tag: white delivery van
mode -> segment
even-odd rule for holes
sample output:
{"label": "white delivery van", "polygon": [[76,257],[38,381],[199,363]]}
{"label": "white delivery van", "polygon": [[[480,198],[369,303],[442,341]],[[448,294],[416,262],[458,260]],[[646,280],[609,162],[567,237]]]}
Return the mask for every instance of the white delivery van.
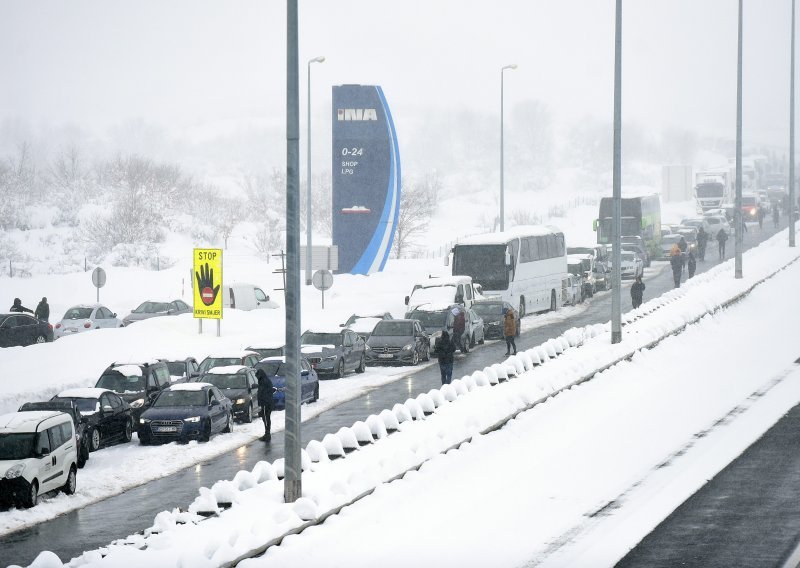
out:
{"label": "white delivery van", "polygon": [[274,309],[278,307],[278,304],[270,300],[269,296],[259,287],[251,284],[241,283],[235,283],[228,285],[224,285],[222,290],[223,296],[223,307],[244,310],[267,309]]}
{"label": "white delivery van", "polygon": [[468,276],[449,276],[447,277],[431,277],[427,280],[414,285],[411,295],[405,297],[405,302],[408,312],[424,304],[460,304],[469,310],[475,301],[482,299],[480,286],[473,284],[472,278]]}
{"label": "white delivery van", "polygon": [[77,445],[72,418],[66,413],[54,411],[26,411],[0,415],[0,496],[1,500],[21,503],[25,507],[36,506],[39,494],[59,489],[67,494],[74,494],[76,487],[77,463]]}

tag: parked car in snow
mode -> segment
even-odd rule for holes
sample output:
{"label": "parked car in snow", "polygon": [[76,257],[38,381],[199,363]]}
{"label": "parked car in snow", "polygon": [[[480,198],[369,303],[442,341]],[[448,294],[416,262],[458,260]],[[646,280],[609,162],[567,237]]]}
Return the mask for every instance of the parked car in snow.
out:
{"label": "parked car in snow", "polygon": [[[483,322],[485,339],[503,339],[504,335],[504,317],[507,310],[514,308],[511,304],[502,300],[484,299],[478,301],[473,304],[473,311],[480,316]],[[517,335],[519,337],[521,328],[519,315],[515,310]]]}
{"label": "parked car in snow", "polygon": [[179,299],[171,301],[155,301],[151,300],[145,301],[123,318],[123,322],[126,326],[138,321],[155,317],[179,315],[179,314],[192,313],[192,307]]}
{"label": "parked car in snow", "polygon": [[220,392],[218,388],[208,383],[192,382],[173,385],[159,393],[150,407],[143,412],[137,424],[137,431],[140,444],[145,445],[153,443],[174,441],[187,442],[191,440],[208,441],[215,433],[232,431],[233,418],[232,402]]}
{"label": "parked car in snow", "polygon": [[55,339],[92,330],[104,328],[116,328],[123,327],[123,322],[117,318],[117,314],[113,312],[105,306],[101,304],[80,304],[72,307],[68,309],[63,317],[54,327],[54,335]]}
{"label": "parked car in snow", "polygon": [[[286,373],[285,361],[285,357],[280,356],[278,357],[269,357],[264,359],[257,364],[256,368],[264,371],[270,379],[275,389],[273,396],[273,408],[279,410],[285,408]],[[317,372],[313,368],[306,358],[300,358],[301,384],[301,403],[306,402],[316,402],[319,398],[319,380]]]}
{"label": "parked car in snow", "polygon": [[88,421],[81,414],[75,402],[70,400],[58,401],[49,401],[27,402],[20,406],[18,412],[37,412],[46,411],[63,412],[69,415],[73,422],[73,427],[76,435],[77,453],[77,462],[78,468],[83,468],[90,456],[90,439]]}
{"label": "parked car in snow", "polygon": [[245,351],[248,351],[257,353],[261,359],[269,357],[282,356],[285,354],[285,345],[282,343],[276,343],[272,344],[268,343],[261,343],[253,345],[245,347]]}
{"label": "parked car in snow", "polygon": [[171,383],[180,382],[185,382],[199,375],[199,365],[194,357],[187,357],[182,359],[172,359],[160,358],[159,361],[166,363],[169,371]]}
{"label": "parked car in snow", "polygon": [[405,301],[407,311],[411,311],[417,307],[426,304],[443,305],[460,304],[468,308],[476,301],[483,298],[480,286],[473,283],[471,276],[434,277],[414,285],[410,296],[406,296]]}
{"label": "parked car in snow", "polygon": [[661,255],[660,255],[662,259],[669,259],[671,249],[673,245],[677,245],[680,239],[681,235],[676,232],[672,234],[664,236],[661,241],[660,248]]}
{"label": "parked car in snow", "polygon": [[366,366],[365,341],[356,333],[349,329],[331,329],[319,328],[305,331],[300,338],[300,348],[303,356],[307,358],[313,368],[321,375],[328,375],[337,378],[342,378],[348,371],[352,370],[358,373],[364,373]]}
{"label": "parked car in snow", "polygon": [[354,331],[363,338],[366,343],[376,325],[381,321],[394,319],[389,312],[384,312],[373,315],[362,315],[354,314],[349,317],[347,321],[339,326],[349,328]]}
{"label": "parked car in snow", "polygon": [[38,343],[52,342],[54,338],[53,326],[48,323],[40,320],[30,315],[22,313],[8,313],[4,314],[0,314],[0,347],[25,346]]}
{"label": "parked car in snow", "polygon": [[270,297],[259,287],[253,284],[237,283],[228,285],[224,285],[222,291],[224,308],[230,308],[243,310],[247,311],[259,309],[274,309],[278,308],[278,304],[270,299]]}
{"label": "parked car in snow", "polygon": [[576,305],[583,302],[582,283],[580,278],[574,274],[567,273],[562,279],[562,305]]}
{"label": "parked car in snow", "polygon": [[578,255],[567,255],[567,265],[568,273],[572,274],[581,279],[582,285],[582,298],[592,297],[596,291],[596,283],[594,270],[594,256],[586,254]]}
{"label": "parked car in snow", "polygon": [[129,443],[135,428],[131,406],[115,393],[107,389],[99,388],[76,388],[66,390],[53,397],[50,401],[59,402],[71,402],[76,405],[86,426],[86,432],[89,442],[89,450],[92,452],[116,442]]}
{"label": "parked car in snow", "polygon": [[396,363],[416,365],[421,361],[428,361],[430,357],[430,341],[429,337],[418,320],[408,319],[380,321],[375,327],[373,332],[366,343],[366,362],[371,365],[381,363]]}
{"label": "parked car in snow", "polygon": [[212,368],[220,366],[243,365],[253,368],[260,359],[260,355],[253,351],[230,351],[213,354],[208,356],[200,363],[198,372],[202,375],[206,373]]}
{"label": "parked car in snow", "polygon": [[610,290],[612,287],[612,276],[607,261],[602,264],[595,264],[593,271],[596,289],[606,291]]}
{"label": "parked car in snow", "polygon": [[620,266],[621,278],[634,278],[643,275],[644,264],[636,251],[626,250],[621,250],[621,262]]}
{"label": "parked car in snow", "polygon": [[639,257],[642,261],[644,267],[649,267],[651,263],[650,253],[642,237],[640,236],[621,236],[621,245],[623,249],[627,246],[630,247],[634,247]]}
{"label": "parked car in snow", "polygon": [[50,411],[27,411],[0,415],[0,470],[5,474],[0,480],[0,501],[18,503],[27,508],[37,505],[39,495],[55,490],[60,490],[69,495],[75,493],[77,473],[77,446],[72,419],[67,413]]}
{"label": "parked car in snow", "polygon": [[405,319],[418,320],[429,337],[431,347],[435,346],[435,341],[441,336],[443,331],[447,331],[452,338],[455,321],[458,313],[463,311],[464,321],[464,332],[458,342],[459,350],[463,353],[468,353],[470,348],[473,344],[471,333],[476,326],[470,321],[470,311],[460,304],[422,304],[406,314]]}
{"label": "parked car in snow", "polygon": [[168,367],[164,362],[154,360],[149,362],[129,363],[112,363],[102,374],[94,387],[110,390],[117,394],[130,405],[134,424],[141,413],[150,403],[154,395],[165,389],[171,384],[171,380]]}
{"label": "parked car in snow", "polygon": [[232,402],[234,418],[242,422],[248,423],[252,422],[253,418],[259,416],[261,411],[257,395],[258,386],[254,369],[246,366],[238,365],[226,366],[215,367],[199,377],[192,378],[193,382],[202,382],[214,385]]}

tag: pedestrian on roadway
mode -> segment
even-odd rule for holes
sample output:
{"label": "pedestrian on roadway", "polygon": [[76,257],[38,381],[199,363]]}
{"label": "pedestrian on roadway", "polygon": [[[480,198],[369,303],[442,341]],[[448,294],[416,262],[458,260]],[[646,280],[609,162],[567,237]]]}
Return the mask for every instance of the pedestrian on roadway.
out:
{"label": "pedestrian on roadway", "polygon": [[670,262],[673,274],[674,286],[676,288],[680,287],[683,265],[683,257],[680,249],[677,243],[672,246],[670,253]]}
{"label": "pedestrian on roadway", "polygon": [[780,217],[780,212],[779,208],[777,204],[775,204],[772,210],[774,227],[778,229]]}
{"label": "pedestrian on roadway", "polygon": [[257,396],[258,402],[261,408],[261,415],[265,429],[265,433],[260,439],[267,442],[271,442],[271,413],[273,405],[273,395],[275,389],[270,379],[262,368],[256,371],[256,377],[258,381],[258,387]]}
{"label": "pedestrian on roadway", "polygon": [[637,309],[642,303],[643,299],[643,293],[646,287],[642,280],[642,276],[640,275],[635,278],[635,280],[630,291],[633,309]]}
{"label": "pedestrian on roadway", "polygon": [[707,242],[709,236],[702,226],[698,230],[697,238],[698,254],[700,261],[704,261],[705,254]]}
{"label": "pedestrian on roadway", "polygon": [[47,298],[44,296],[37,306],[34,316],[41,321],[48,322],[49,320],[49,314],[50,312],[49,305],[47,302]]}
{"label": "pedestrian on roadway", "polygon": [[513,354],[516,355],[517,351],[515,343],[515,337],[517,333],[517,324],[514,310],[511,308],[506,308],[504,315],[504,336],[507,346],[506,356],[511,355],[511,350],[513,347]]}
{"label": "pedestrian on roadway", "polygon": [[696,271],[696,260],[694,255],[691,250],[688,254],[688,259],[687,263],[688,275],[687,279],[691,279],[694,275]]}
{"label": "pedestrian on roadway", "polygon": [[445,329],[439,338],[435,341],[433,354],[438,358],[442,384],[450,384],[452,379],[453,364],[454,358],[455,346],[448,333]]}
{"label": "pedestrian on roadway", "polygon": [[716,238],[718,242],[718,246],[719,260],[724,260],[725,256],[725,244],[728,238],[728,234],[725,230],[721,228],[718,232]]}

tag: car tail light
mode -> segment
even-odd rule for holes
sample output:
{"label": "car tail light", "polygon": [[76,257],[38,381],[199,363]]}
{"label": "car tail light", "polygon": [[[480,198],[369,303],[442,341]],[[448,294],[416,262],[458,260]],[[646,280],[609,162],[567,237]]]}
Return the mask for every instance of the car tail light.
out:
{"label": "car tail light", "polygon": [[87,322],[85,323],[84,323],[83,327],[88,329],[89,328],[91,327],[91,323]]}
{"label": "car tail light", "polygon": [[[52,324],[48,323],[48,328],[51,330],[53,330],[53,328]],[[58,327],[58,326],[59,325],[55,326]]]}
{"label": "car tail light", "polygon": [[57,329],[61,328],[61,324],[59,323],[57,324],[56,324],[55,328]]}

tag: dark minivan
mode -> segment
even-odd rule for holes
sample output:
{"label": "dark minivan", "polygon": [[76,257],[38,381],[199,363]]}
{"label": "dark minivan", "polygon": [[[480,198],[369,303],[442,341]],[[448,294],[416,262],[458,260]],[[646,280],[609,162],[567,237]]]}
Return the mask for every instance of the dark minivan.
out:
{"label": "dark minivan", "polygon": [[96,383],[95,387],[111,390],[119,395],[131,407],[134,423],[138,422],[139,417],[143,411],[147,407],[154,396],[170,386],[171,382],[169,369],[166,363],[158,361],[139,363],[114,363],[107,368]]}

